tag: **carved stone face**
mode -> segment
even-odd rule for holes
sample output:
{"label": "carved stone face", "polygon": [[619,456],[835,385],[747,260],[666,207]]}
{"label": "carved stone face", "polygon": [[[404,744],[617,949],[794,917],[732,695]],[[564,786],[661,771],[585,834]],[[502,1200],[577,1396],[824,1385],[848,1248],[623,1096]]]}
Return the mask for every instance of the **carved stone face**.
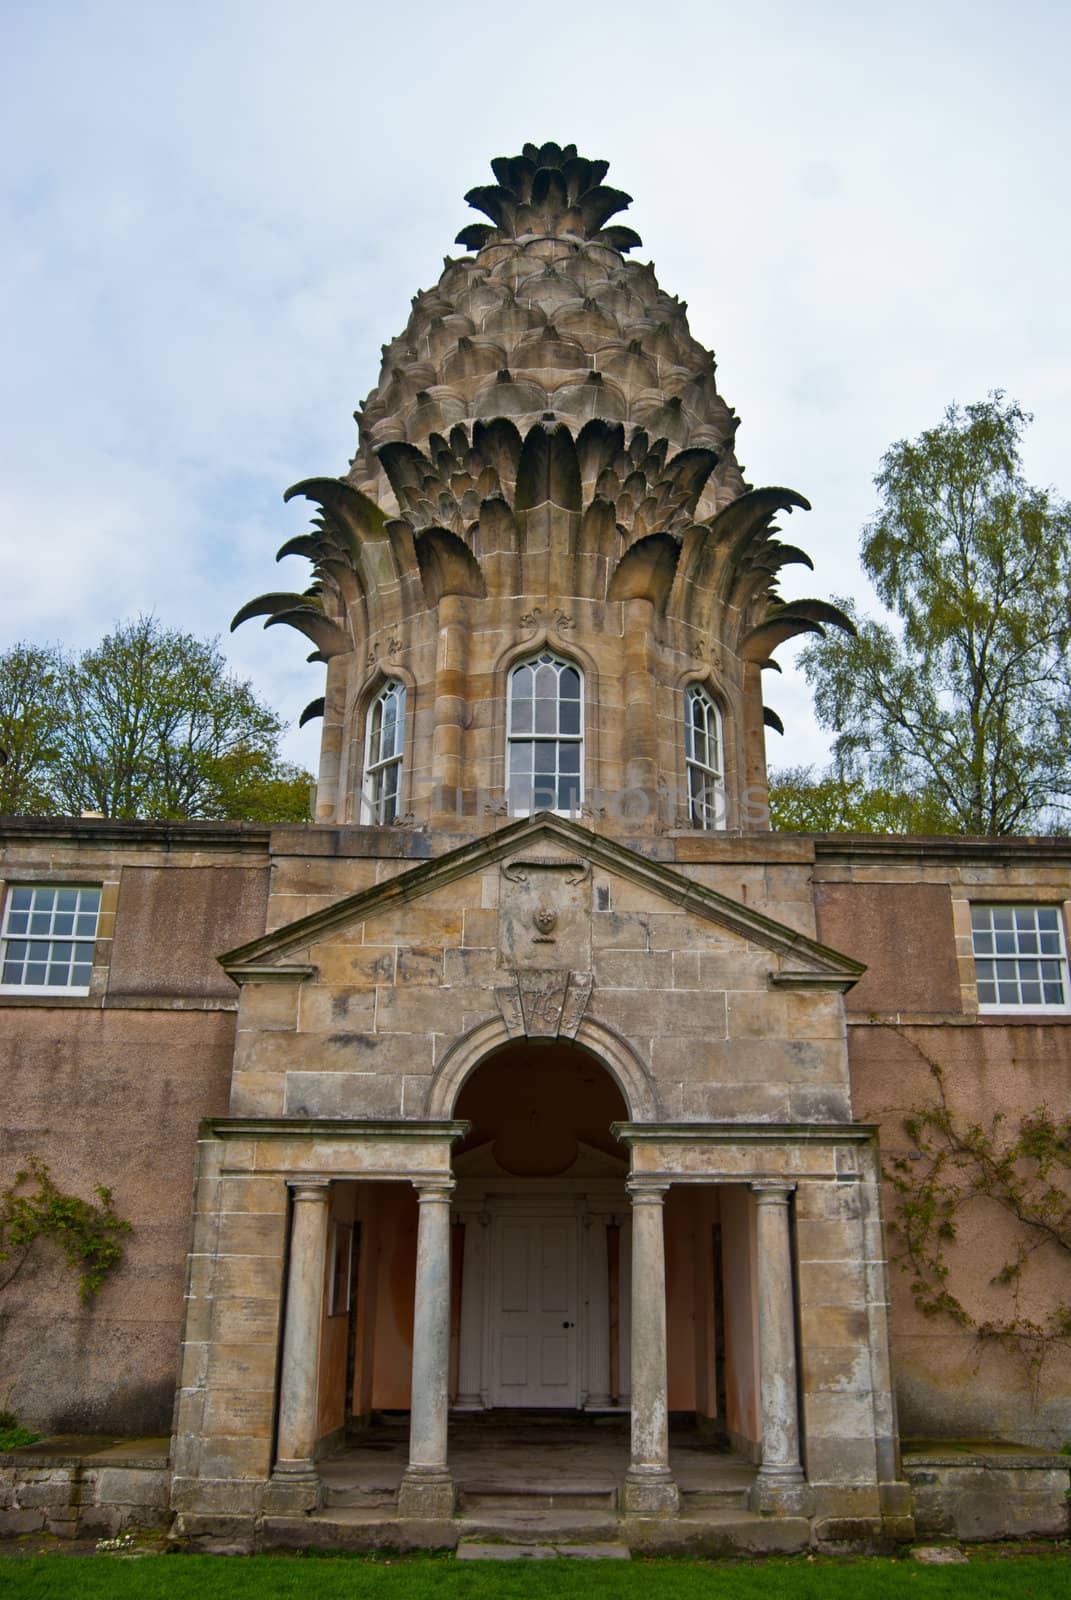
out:
{"label": "carved stone face", "polygon": [[533,914],[534,922],[539,933],[543,935],[549,934],[555,926],[558,920],[558,913],[548,905],[540,905]]}

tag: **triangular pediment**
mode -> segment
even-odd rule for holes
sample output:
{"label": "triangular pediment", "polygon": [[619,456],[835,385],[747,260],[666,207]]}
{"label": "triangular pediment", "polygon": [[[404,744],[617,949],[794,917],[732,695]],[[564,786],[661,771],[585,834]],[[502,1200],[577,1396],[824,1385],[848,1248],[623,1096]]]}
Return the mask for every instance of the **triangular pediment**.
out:
{"label": "triangular pediment", "polygon": [[539,813],[414,867],[370,889],[362,890],[219,957],[222,966],[237,982],[306,974],[298,963],[310,945],[341,934],[345,929],[435,893],[498,862],[509,870],[519,859],[537,856],[542,865],[605,870],[665,901],[667,907],[708,922],[778,957],[782,966],[771,981],[788,986],[848,988],[862,975],[865,966],[742,903],[698,883],[664,862],[654,861],[621,842],[597,834],[575,822],[547,813]]}

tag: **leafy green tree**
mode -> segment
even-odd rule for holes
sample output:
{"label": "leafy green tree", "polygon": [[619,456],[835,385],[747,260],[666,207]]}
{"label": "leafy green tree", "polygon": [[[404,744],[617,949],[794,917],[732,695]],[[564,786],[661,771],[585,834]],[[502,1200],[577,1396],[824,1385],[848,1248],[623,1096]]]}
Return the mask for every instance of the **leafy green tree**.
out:
{"label": "leafy green tree", "polygon": [[36,815],[51,810],[53,793],[52,774],[60,747],[63,726],[62,685],[65,666],[61,653],[53,648],[19,644],[0,656],[0,815]]}
{"label": "leafy green tree", "polygon": [[855,638],[838,633],[809,642],[800,658],[815,691],[818,720],[835,732],[834,759],[838,777],[862,780],[871,789],[936,799],[954,831],[996,835],[1052,827],[1071,799],[1071,507],[1023,479],[1020,457],[1021,437],[1031,418],[997,391],[982,403],[948,407],[942,422],[913,441],[900,440],[885,454],[876,480],[882,505],[860,541],[863,566],[899,627],[861,617],[851,602],[841,602],[858,628]]}
{"label": "leafy green tree", "polygon": [[769,799],[772,829],[791,832],[841,832],[935,834],[957,831],[939,795],[931,791],[914,794],[869,787],[861,778],[848,778],[831,769],[816,773],[814,766],[798,766],[772,770],[769,777]]}
{"label": "leafy green tree", "polygon": [[[31,815],[77,814],[88,810],[113,818],[246,818],[265,821],[305,820],[309,813],[309,773],[279,758],[278,741],[285,725],[255,694],[250,684],[229,674],[216,642],[164,627],[153,616],[118,626],[95,647],[74,658],[21,645],[0,659],[0,724],[16,755],[15,777],[4,796],[12,810]],[[40,669],[34,696],[24,685],[34,664]]]}

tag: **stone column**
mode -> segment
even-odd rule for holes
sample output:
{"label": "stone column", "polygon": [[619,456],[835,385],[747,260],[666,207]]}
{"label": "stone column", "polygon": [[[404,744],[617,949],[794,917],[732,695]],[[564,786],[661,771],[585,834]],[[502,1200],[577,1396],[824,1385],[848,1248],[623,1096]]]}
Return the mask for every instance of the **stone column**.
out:
{"label": "stone column", "polygon": [[[650,655],[650,641],[656,632],[654,608],[650,600],[638,597],[624,601],[625,670],[624,675],[625,704],[623,720],[626,781],[629,788],[641,788],[652,807],[651,816],[658,816],[658,728],[655,701],[655,682]],[[679,819],[674,815],[670,820],[670,826],[677,827]]]}
{"label": "stone column", "polygon": [[330,1190],[330,1180],[303,1180],[290,1182],[293,1200],[287,1283],[276,1458],[265,1509],[293,1511],[314,1509],[320,1501],[320,1481],[313,1462],[318,1433],[319,1366]]}
{"label": "stone column", "polygon": [[667,1184],[633,1179],[626,1184],[632,1199],[631,1458],[624,1485],[623,1510],[634,1515],[674,1515],[679,1509],[679,1492],[669,1469],[665,1273],[663,1205]]}
{"label": "stone column", "polygon": [[745,663],[741,709],[743,769],[739,776],[735,804],[731,796],[727,823],[728,827],[741,827],[748,832],[770,829],[770,824],[761,667],[758,663]]}
{"label": "stone column", "polygon": [[426,1518],[449,1517],[454,1510],[454,1488],[447,1461],[447,1439],[450,1327],[450,1199],[453,1181],[438,1180],[416,1184],[419,1206],[414,1315],[410,1447],[409,1462],[399,1490],[398,1509],[401,1516]]}
{"label": "stone column", "polygon": [[757,1209],[756,1256],[762,1461],[751,1496],[752,1510],[798,1514],[805,1510],[806,1487],[800,1460],[795,1325],[794,1281],[790,1242],[789,1201],[796,1184],[782,1181],[752,1183]]}
{"label": "stone column", "polygon": [[465,596],[447,592],[440,598],[438,609],[439,638],[435,690],[431,767],[433,802],[433,825],[455,825],[465,809],[464,782],[464,747],[467,706],[467,660],[470,631]]}

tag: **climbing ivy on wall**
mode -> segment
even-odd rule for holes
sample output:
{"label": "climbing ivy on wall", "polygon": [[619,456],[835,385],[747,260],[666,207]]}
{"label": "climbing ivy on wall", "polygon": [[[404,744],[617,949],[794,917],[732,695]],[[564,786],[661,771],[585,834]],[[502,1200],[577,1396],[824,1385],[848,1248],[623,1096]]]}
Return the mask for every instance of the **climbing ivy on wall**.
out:
{"label": "climbing ivy on wall", "polygon": [[[987,1126],[964,1119],[951,1105],[942,1067],[899,1028],[897,1033],[925,1060],[935,1083],[936,1101],[906,1116],[902,1125],[914,1148],[910,1155],[891,1158],[885,1172],[895,1194],[891,1222],[896,1247],[892,1259],[911,1275],[911,1291],[917,1306],[927,1317],[947,1316],[982,1340],[998,1344],[1019,1355],[1036,1381],[1046,1357],[1058,1346],[1071,1347],[1071,1299],[1061,1298],[1040,1321],[1023,1311],[1024,1276],[1029,1262],[1043,1246],[1054,1245],[1071,1271],[1071,1119],[1055,1117],[1044,1104],[1015,1121],[998,1112]],[[984,1198],[998,1205],[1020,1225],[1010,1251],[989,1280],[1009,1291],[1008,1312],[1003,1317],[979,1316],[950,1287],[950,1251],[956,1242],[961,1215],[969,1205]]]}
{"label": "climbing ivy on wall", "polygon": [[103,1186],[95,1187],[96,1204],[65,1193],[53,1182],[48,1165],[33,1155],[11,1185],[0,1192],[0,1292],[15,1280],[39,1240],[51,1241],[63,1251],[69,1269],[77,1274],[80,1300],[88,1302],[123,1259],[122,1235],[131,1232],[131,1225],[115,1212],[111,1190]]}

